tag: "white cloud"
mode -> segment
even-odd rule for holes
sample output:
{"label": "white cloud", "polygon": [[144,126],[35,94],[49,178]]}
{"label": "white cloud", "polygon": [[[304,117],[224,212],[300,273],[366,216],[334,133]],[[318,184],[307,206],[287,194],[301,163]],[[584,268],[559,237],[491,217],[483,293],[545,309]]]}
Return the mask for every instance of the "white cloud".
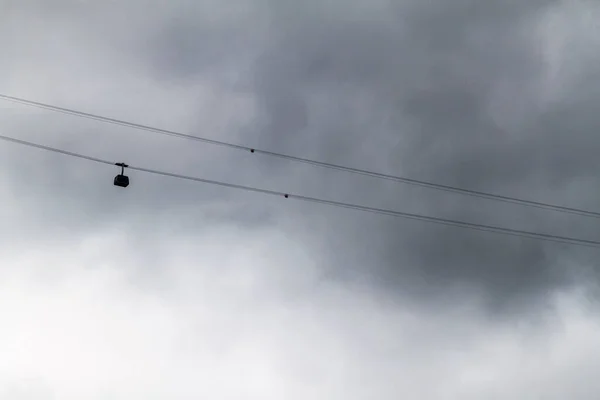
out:
{"label": "white cloud", "polygon": [[31,253],[4,252],[0,291],[0,355],[0,392],[8,399],[23,382],[43,382],[30,390],[48,390],[34,398],[89,399],[184,398],[210,397],[216,399],[305,399],[393,399],[403,396],[428,399],[465,398],[532,398],[577,392],[580,399],[592,398],[577,388],[597,385],[586,372],[596,370],[600,344],[596,334],[599,324],[572,298],[558,299],[559,318],[542,329],[487,324],[473,307],[459,307],[449,315],[420,311],[356,285],[336,284],[319,279],[317,262],[292,238],[285,238],[283,231],[248,232],[240,229],[225,229],[194,237],[173,237],[160,247],[167,260],[148,287],[135,278],[144,268],[146,257],[127,238],[132,232],[95,234],[77,239],[73,238],[53,248],[35,252],[35,243],[30,244]]}

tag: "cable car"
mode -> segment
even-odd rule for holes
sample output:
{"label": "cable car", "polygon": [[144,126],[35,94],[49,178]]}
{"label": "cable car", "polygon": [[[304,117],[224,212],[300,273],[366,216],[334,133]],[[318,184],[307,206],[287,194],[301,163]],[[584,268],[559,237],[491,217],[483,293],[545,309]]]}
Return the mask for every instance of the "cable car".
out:
{"label": "cable car", "polygon": [[115,176],[114,181],[114,186],[122,187],[125,188],[129,186],[129,177],[125,175],[124,174],[124,169],[129,166],[128,165],[124,163],[116,163],[115,165],[119,166],[123,169],[121,169],[121,174]]}

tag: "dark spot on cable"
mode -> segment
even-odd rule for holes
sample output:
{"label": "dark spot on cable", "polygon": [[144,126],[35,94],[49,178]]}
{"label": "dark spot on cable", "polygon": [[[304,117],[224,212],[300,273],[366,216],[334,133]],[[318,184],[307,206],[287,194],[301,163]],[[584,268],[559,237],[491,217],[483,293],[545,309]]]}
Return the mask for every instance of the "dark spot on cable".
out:
{"label": "dark spot on cable", "polygon": [[254,153],[255,151],[255,149],[250,149],[251,153]]}

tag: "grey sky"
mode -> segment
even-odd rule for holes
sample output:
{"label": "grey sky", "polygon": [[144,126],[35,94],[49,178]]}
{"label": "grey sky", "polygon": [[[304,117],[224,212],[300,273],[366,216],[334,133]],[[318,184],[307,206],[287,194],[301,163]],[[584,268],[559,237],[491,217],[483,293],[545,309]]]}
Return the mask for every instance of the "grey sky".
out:
{"label": "grey sky", "polygon": [[[299,203],[131,172],[132,186],[118,191],[111,182],[118,169],[5,143],[0,145],[2,216],[0,231],[0,399],[152,399],[209,397],[216,399],[469,399],[594,398],[600,346],[596,308],[596,252]],[[598,8],[590,2],[537,0],[325,1],[68,1],[0,0],[0,92],[193,134],[336,163],[496,193],[596,210],[600,201],[597,178],[600,117],[594,107],[600,99],[597,76]],[[2,102],[0,110],[1,133],[112,160],[183,174],[449,218],[597,239],[599,221],[472,199],[358,177],[113,126]]]}

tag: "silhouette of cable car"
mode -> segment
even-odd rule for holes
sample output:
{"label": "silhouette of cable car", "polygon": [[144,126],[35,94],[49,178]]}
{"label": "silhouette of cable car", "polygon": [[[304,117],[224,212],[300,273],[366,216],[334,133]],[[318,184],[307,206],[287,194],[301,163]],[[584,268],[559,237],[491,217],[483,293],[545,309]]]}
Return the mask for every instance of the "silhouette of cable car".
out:
{"label": "silhouette of cable car", "polygon": [[115,165],[119,166],[123,169],[121,169],[121,174],[115,176],[114,181],[114,186],[122,187],[125,188],[129,186],[129,177],[125,175],[124,174],[124,169],[129,166],[128,165],[124,163],[116,163]]}

